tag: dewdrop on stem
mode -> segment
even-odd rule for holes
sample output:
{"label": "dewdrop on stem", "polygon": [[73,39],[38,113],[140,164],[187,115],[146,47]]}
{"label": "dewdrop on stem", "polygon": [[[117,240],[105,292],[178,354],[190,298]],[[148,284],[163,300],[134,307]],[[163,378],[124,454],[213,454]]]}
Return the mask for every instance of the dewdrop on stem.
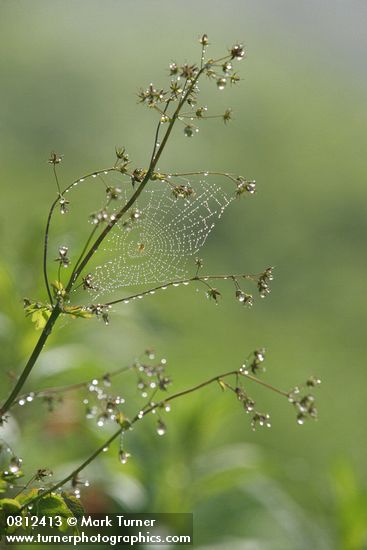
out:
{"label": "dewdrop on stem", "polygon": [[166,430],[167,430],[166,426],[162,420],[158,420],[157,426],[156,430],[158,435],[162,436],[166,434]]}

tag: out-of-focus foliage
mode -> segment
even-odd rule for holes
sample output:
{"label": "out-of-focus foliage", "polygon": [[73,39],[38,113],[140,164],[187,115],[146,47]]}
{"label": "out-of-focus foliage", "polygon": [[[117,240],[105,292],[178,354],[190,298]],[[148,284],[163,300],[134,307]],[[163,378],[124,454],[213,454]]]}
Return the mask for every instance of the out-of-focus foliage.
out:
{"label": "out-of-focus foliage", "polygon": [[[221,304],[216,306],[193,287],[173,289],[135,304],[122,305],[107,327],[96,321],[71,320],[55,332],[28,384],[29,389],[76,382],[128,364],[147,347],[154,347],[166,357],[176,390],[240,364],[251,350],[266,346],[269,380],[287,389],[312,373],[324,380],[319,393],[320,422],[298,427],[283,400],[254,388],[255,397],[272,413],[272,430],[251,432],[246,417],[227,396],[213,387],[175,404],[166,419],[168,434],[159,439],[152,419],[147,418],[126,440],[131,459],[121,466],[114,447],[82,475],[92,484],[84,490],[84,505],[91,511],[194,511],[197,547],[271,550],[336,549],[358,550],[365,547],[366,488],[365,363],[366,194],[364,154],[367,80],[364,69],[366,9],[363,3],[234,1],[175,4],[167,0],[75,3],[20,0],[0,3],[2,93],[0,106],[2,166],[1,203],[0,334],[3,395],[21,369],[37,337],[21,306],[23,297],[45,301],[41,272],[42,234],[47,209],[55,190],[47,158],[52,149],[64,154],[60,177],[65,184],[88,170],[103,167],[113,159],[115,145],[126,145],[136,166],[145,166],[151,151],[154,116],[136,104],[135,91],[148,82],[166,81],[168,63],[200,60],[197,37],[207,31],[214,51],[243,39],[250,53],[241,66],[242,82],[231,90],[206,89],[209,108],[232,106],[233,122],[208,121],[190,141],[179,131],[162,161],[161,170],[202,169],[230,170],[257,179],[258,193],[250,202],[239,200],[228,210],[202,252],[207,270],[259,272],[266,265],[276,265],[272,294],[249,310],[239,307],[223,288]],[[27,460],[23,466],[27,477],[38,468],[51,468],[59,479],[104,441],[107,432],[83,417],[82,395],[70,394],[47,415],[47,404],[36,402],[14,409],[15,417],[6,427],[5,439]],[[133,413],[141,401],[129,373],[114,381]],[[76,249],[80,242],[77,223],[66,236]]]}

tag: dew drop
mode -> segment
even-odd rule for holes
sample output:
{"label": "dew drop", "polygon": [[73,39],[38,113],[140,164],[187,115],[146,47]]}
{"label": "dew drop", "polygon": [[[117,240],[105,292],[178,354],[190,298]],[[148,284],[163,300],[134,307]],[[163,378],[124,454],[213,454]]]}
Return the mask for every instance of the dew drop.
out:
{"label": "dew drop", "polygon": [[120,450],[119,455],[119,459],[121,463],[123,465],[127,463],[128,459],[131,455],[125,451],[124,450]]}
{"label": "dew drop", "polygon": [[217,81],[217,86],[219,90],[223,90],[225,87],[227,83],[227,80],[224,78],[219,78]]}
{"label": "dew drop", "polygon": [[157,434],[161,436],[165,435],[167,428],[166,430],[166,425],[162,422],[164,421],[159,420],[157,424],[157,429],[156,427]]}

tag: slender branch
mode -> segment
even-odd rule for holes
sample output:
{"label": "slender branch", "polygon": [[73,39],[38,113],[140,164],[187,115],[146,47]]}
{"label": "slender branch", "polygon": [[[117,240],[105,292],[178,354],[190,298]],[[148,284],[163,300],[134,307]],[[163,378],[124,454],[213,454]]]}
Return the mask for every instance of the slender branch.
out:
{"label": "slender branch", "polygon": [[56,168],[56,164],[54,162],[53,165],[53,171],[57,187],[57,189],[60,196],[61,194],[61,190],[59,182]]}
{"label": "slender branch", "polygon": [[205,175],[203,176],[216,175],[226,177],[238,185],[238,181],[236,176],[232,174],[226,172],[208,171],[191,171],[193,172],[172,173],[169,175],[172,177],[181,177],[195,175]]}
{"label": "slender branch", "polygon": [[258,378],[242,371],[240,371],[241,376],[243,376],[252,381],[278,394],[288,398],[290,392],[286,392],[277,388],[270,384],[265,382]]}
{"label": "slender branch", "polygon": [[[24,505],[22,509],[26,508],[31,504],[33,505],[47,495],[52,493],[63,486],[74,478],[92,462],[96,458],[103,452],[105,448],[110,446],[112,442],[116,440],[122,433],[126,431],[126,426],[122,426],[109,438],[99,447],[81,464],[63,479],[51,487],[40,493]],[[203,388],[214,382],[218,382],[222,378],[238,374],[237,369],[212,378],[193,387],[176,393],[136,414],[129,424],[131,426],[148,414],[166,403]]]}
{"label": "slender branch", "polygon": [[78,259],[75,264],[74,268],[71,275],[71,279],[73,277],[75,272],[83,257],[86,252],[91,241],[98,227],[98,225],[95,225],[92,230]]}
{"label": "slender branch", "polygon": [[[26,508],[30,504],[34,504],[45,496],[54,492],[76,477],[82,471],[108,447],[124,432],[134,424],[153,411],[163,407],[168,403],[202,389],[214,383],[219,383],[225,378],[232,376],[242,376],[262,385],[275,392],[287,398],[289,394],[270,385],[263,382],[255,376],[246,374],[240,369],[236,370],[228,371],[204,381],[194,386],[175,393],[156,403],[151,404],[147,407],[137,413],[129,423],[128,427],[122,426],[99,447],[81,464],[63,479],[39,494],[24,505],[22,509]],[[232,390],[231,385],[225,384]]]}
{"label": "slender branch", "polygon": [[127,202],[116,214],[114,219],[109,222],[109,223],[98,237],[84,257],[70,279],[66,287],[66,292],[70,291],[73,285],[84,268],[114,226],[136,201],[149,181],[154,170],[163,152],[178,116],[182,107],[186,102],[190,94],[194,88],[198,79],[204,70],[200,70],[189,86],[187,91],[180,101],[171,119],[163,139],[156,154],[152,158],[150,165],[144,178],[136,190]]}
{"label": "slender branch", "polygon": [[199,276],[196,274],[195,276],[188,278],[171,281],[160,285],[145,291],[122,298],[105,303],[104,305],[109,306],[113,305],[127,301],[137,298],[141,296],[145,296],[160,290],[165,289],[171,286],[175,286],[183,284],[189,284],[190,282],[197,281],[205,284],[207,280],[223,280],[244,278],[245,279],[254,281],[258,278],[259,274],[249,275],[244,274],[226,275],[211,275]]}
{"label": "slender branch", "polygon": [[[90,383],[90,378],[88,380],[73,384],[64,386],[44,388],[44,389],[34,392],[32,391],[33,397],[46,397],[57,394],[70,392],[85,388],[87,388]],[[115,370],[111,372],[106,373],[100,377],[96,378],[97,382],[102,382],[107,375],[110,379],[111,378],[128,371],[132,369],[134,365],[128,365]],[[24,399],[30,394],[26,393],[18,397],[18,401]]]}
{"label": "slender branch", "polygon": [[[159,121],[157,127],[154,142],[152,154],[150,162],[151,165],[152,163],[155,155],[158,142],[160,127],[161,129],[161,121]],[[170,100],[168,100],[163,111],[159,110],[159,111],[163,117],[166,113],[168,109],[170,102]]]}
{"label": "slender branch", "polygon": [[5,414],[13,404],[30,373],[43,348],[48,337],[51,333],[53,327],[57,319],[61,312],[61,310],[58,304],[56,304],[46,324],[28,361],[23,371],[19,377],[11,393],[0,410],[0,419],[4,419]]}
{"label": "slender branch", "polygon": [[51,221],[54,211],[56,207],[59,203],[60,197],[62,197],[72,189],[77,184],[84,180],[100,173],[115,171],[117,170],[116,167],[110,167],[105,169],[92,172],[86,174],[80,178],[74,181],[65,188],[52,203],[47,217],[45,232],[44,236],[43,257],[43,272],[45,284],[47,292],[51,305],[53,305],[53,300],[50,288],[48,277],[47,267],[48,245]]}

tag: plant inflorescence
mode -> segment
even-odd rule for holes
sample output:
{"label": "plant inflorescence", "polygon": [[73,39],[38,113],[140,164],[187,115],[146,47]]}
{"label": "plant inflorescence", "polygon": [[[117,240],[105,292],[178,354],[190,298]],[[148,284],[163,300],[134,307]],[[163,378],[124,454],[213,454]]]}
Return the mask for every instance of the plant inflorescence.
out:
{"label": "plant inflorescence", "polygon": [[[119,440],[118,457],[123,465],[130,457],[127,438],[129,431],[147,415],[155,415],[157,435],[163,436],[167,429],[166,416],[174,401],[213,384],[235,397],[249,417],[252,429],[261,426],[270,427],[270,415],[259,408],[249,392],[249,385],[256,384],[268,389],[287,399],[295,410],[297,422],[302,425],[307,418],[316,418],[317,412],[311,391],[320,381],[313,376],[302,386],[283,391],[265,382],[260,376],[264,369],[265,349],[258,349],[251,353],[239,368],[219,374],[192,387],[173,393],[168,392],[172,382],[165,358],[157,360],[153,351],[148,350],[133,363],[93,379],[89,379],[67,386],[24,392],[23,387],[30,375],[59,317],[90,320],[96,317],[108,325],[113,308],[173,287],[202,286],[208,298],[217,305],[223,294],[216,285],[224,281],[231,285],[234,299],[245,307],[252,307],[257,295],[264,299],[269,293],[274,271],[271,266],[256,274],[203,274],[203,261],[198,254],[216,222],[233,200],[256,193],[255,180],[231,173],[206,170],[179,172],[161,172],[158,163],[175,126],[180,124],[186,138],[193,138],[204,120],[218,118],[226,124],[232,119],[232,109],[226,108],[222,114],[211,114],[206,105],[200,102],[199,82],[206,77],[220,90],[240,82],[235,64],[246,56],[242,44],[236,44],[218,58],[207,58],[208,36],[204,35],[200,38],[201,56],[198,64],[169,64],[169,85],[161,89],[151,84],[138,92],[138,100],[157,114],[158,119],[149,160],[144,167],[134,165],[124,147],[115,147],[114,162],[106,168],[89,172],[62,189],[59,167],[64,156],[52,151],[49,159],[56,185],[56,195],[48,213],[43,244],[43,273],[47,298],[43,300],[24,299],[24,310],[41,333],[30,358],[0,410],[2,425],[16,407],[26,407],[38,400],[45,402],[49,410],[56,408],[61,397],[69,392],[80,392],[86,417],[102,429],[108,422],[116,425],[116,431],[83,462],[62,480],[53,480],[51,469],[42,466],[22,485],[22,461],[7,443],[3,442],[1,449],[2,467],[0,488],[11,496],[0,501],[2,514],[42,511],[66,517],[75,513],[76,500],[84,483],[80,481],[79,474],[115,441]],[[60,215],[65,219],[73,207],[74,189],[94,183],[101,186],[104,196],[103,205],[91,213],[88,220],[90,231],[79,252],[71,251],[65,243],[59,243],[56,253],[51,254],[49,248],[50,234],[55,216]],[[134,373],[136,386],[144,402],[138,406],[134,416],[126,416],[124,397],[114,387],[115,380],[125,372]],[[148,288],[111,298],[111,294],[121,288],[148,284]],[[102,263],[94,267],[92,260],[102,253]]]}

